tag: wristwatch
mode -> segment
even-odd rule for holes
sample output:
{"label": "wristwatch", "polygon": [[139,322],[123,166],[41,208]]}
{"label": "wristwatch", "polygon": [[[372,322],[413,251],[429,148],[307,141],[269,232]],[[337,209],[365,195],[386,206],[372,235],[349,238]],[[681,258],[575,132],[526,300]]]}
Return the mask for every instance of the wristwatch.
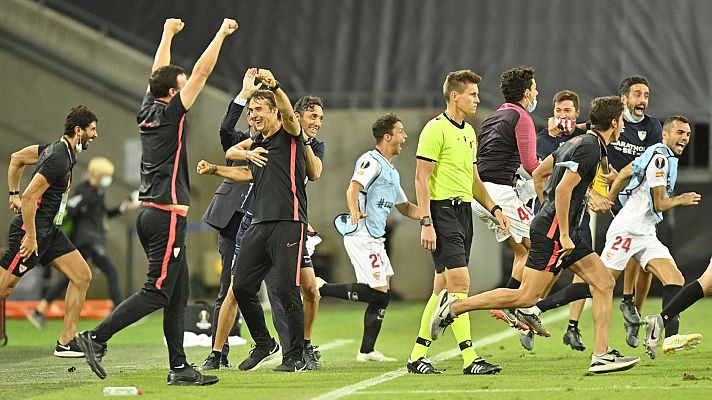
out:
{"label": "wristwatch", "polygon": [[430,216],[426,216],[422,218],[421,217],[420,224],[422,226],[430,226],[432,225],[432,221]]}

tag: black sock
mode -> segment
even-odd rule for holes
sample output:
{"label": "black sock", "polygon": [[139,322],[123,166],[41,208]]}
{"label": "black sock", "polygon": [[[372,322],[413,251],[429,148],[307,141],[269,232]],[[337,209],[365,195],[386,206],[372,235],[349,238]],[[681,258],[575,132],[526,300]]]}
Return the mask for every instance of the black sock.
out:
{"label": "black sock", "polygon": [[555,293],[540,301],[536,304],[542,312],[563,306],[573,301],[592,297],[588,283],[573,283]]}
{"label": "black sock", "polygon": [[319,290],[321,295],[324,296],[339,298],[343,299],[368,303],[373,303],[381,301],[382,296],[384,293],[374,289],[367,285],[362,283],[346,283],[344,284],[326,284]]}
{"label": "black sock", "polygon": [[577,329],[578,327],[578,322],[580,321],[573,320],[569,320],[568,327],[570,328]]}
{"label": "black sock", "polygon": [[390,292],[386,293],[371,289],[380,294],[379,299],[369,304],[364,315],[364,330],[360,352],[365,354],[374,351],[375,343],[381,328],[390,297]]}
{"label": "black sock", "polygon": [[[683,286],[677,285],[664,285],[663,288],[663,298],[662,305],[664,309],[681,290]],[[679,331],[679,318],[680,320],[679,314],[670,315],[668,319],[663,321],[665,321],[665,337],[669,337],[678,333]]]}
{"label": "black sock", "polygon": [[311,346],[311,340],[309,339],[304,339],[304,347],[307,348],[309,346]]}
{"label": "black sock", "polygon": [[634,295],[632,294],[623,294],[623,296],[622,301],[627,302],[633,302],[633,299]]}
{"label": "black sock", "polygon": [[213,350],[212,353],[212,354],[215,358],[220,359],[222,358],[222,353],[221,351],[217,351]]}
{"label": "black sock", "polygon": [[661,314],[666,326],[666,335],[668,331],[669,321],[676,319],[673,317],[677,316],[679,325],[679,314],[688,308],[697,301],[705,296],[703,289],[698,280],[695,280],[678,291],[678,293],[671,299],[665,302],[665,286],[663,293],[664,298],[663,300],[665,304]]}
{"label": "black sock", "polygon": [[510,276],[510,277],[507,283],[506,288],[511,289],[517,289],[520,287],[521,283],[521,282],[516,279],[515,278]]}

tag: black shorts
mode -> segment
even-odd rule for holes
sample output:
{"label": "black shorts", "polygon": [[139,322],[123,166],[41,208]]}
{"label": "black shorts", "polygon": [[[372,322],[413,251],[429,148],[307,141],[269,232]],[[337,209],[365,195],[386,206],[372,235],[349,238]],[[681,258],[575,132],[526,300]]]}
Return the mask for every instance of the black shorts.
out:
{"label": "black shorts", "polygon": [[576,234],[572,237],[575,247],[571,254],[561,260],[558,253],[561,247],[559,241],[558,235],[553,238],[546,237],[547,235],[534,231],[530,231],[531,248],[525,265],[530,268],[542,271],[548,271],[556,275],[563,269],[567,268],[574,263],[594,252],[590,244],[585,242],[580,236]]}
{"label": "black shorts", "polygon": [[473,236],[473,227],[471,206],[469,202],[446,200],[434,200],[430,201],[431,216],[437,237],[436,242],[436,249],[432,254],[436,273],[441,273],[446,269],[464,267],[468,266],[471,245]]}
{"label": "black shorts", "polygon": [[47,228],[37,230],[38,255],[31,255],[27,261],[22,261],[19,251],[21,243],[25,235],[25,229],[21,215],[16,215],[12,221],[9,230],[8,246],[0,260],[0,266],[16,276],[21,277],[34,267],[37,263],[48,266],[55,259],[76,250],[75,246],[71,242],[61,230],[56,225],[52,224]]}

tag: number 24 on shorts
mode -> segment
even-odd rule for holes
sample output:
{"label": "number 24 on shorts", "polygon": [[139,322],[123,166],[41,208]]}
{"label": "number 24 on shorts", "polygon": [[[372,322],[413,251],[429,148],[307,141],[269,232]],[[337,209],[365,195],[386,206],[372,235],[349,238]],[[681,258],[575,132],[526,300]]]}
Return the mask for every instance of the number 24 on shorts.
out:
{"label": "number 24 on shorts", "polygon": [[614,242],[611,247],[612,249],[617,251],[621,249],[627,252],[630,250],[630,247],[632,239],[629,237],[625,238],[620,236],[616,236]]}

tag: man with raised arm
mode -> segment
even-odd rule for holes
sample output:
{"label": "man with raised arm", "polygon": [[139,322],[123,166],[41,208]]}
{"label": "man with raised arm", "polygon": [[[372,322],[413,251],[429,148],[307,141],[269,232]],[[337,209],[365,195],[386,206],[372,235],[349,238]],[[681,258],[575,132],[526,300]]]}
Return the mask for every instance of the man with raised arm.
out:
{"label": "man with raised arm", "polygon": [[187,362],[183,346],[184,317],[189,291],[189,279],[185,243],[186,217],[190,202],[189,172],[187,162],[187,142],[184,128],[186,114],[198,97],[215,66],[224,40],[238,29],[237,21],[225,18],[220,28],[193,68],[192,74],[189,79],[182,68],[170,64],[172,38],[183,29],[184,23],[179,19],[167,19],[164,25],[163,35],[155,56],[148,88],[137,116],[142,146],[140,199],[145,204],[137,220],[137,232],[148,258],[147,280],[139,291],[124,301],[101,323],[94,329],[77,334],[78,342],[93,372],[103,380],[107,374],[102,362],[107,341],[116,333],[156,310],[163,308],[163,328],[168,348],[170,368],[167,379],[168,385],[207,385],[217,383],[219,379],[215,376],[202,375]]}

